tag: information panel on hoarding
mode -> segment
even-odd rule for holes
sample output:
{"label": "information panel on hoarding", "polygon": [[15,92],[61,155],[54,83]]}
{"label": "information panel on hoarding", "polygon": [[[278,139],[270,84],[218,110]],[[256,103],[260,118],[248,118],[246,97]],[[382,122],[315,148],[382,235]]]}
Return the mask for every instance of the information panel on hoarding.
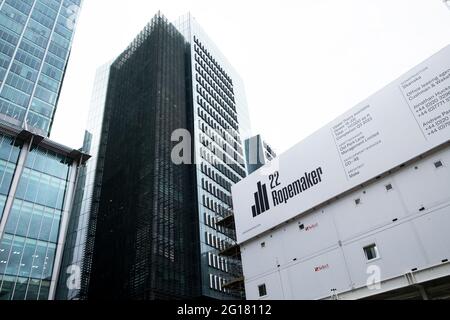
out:
{"label": "information panel on hoarding", "polygon": [[234,186],[232,190],[238,242],[242,243],[335,197],[342,193],[374,178],[450,140],[450,45],[430,58],[297,145],[269,164]]}

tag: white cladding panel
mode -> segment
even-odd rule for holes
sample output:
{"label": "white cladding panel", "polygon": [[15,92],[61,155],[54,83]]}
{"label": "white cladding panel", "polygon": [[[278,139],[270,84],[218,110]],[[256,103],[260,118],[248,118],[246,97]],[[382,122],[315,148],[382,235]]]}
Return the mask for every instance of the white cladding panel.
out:
{"label": "white cladding panel", "polygon": [[[450,140],[450,45],[421,64],[285,153],[272,163],[259,170],[233,187],[233,196],[238,242],[242,243],[287,221],[349,190],[409,161],[422,154]],[[268,202],[261,204],[261,208],[256,208],[255,194],[258,182],[267,188]],[[420,193],[417,189],[415,194],[410,194],[411,199],[406,199],[406,204],[412,210],[421,204],[417,203]],[[306,173],[310,173],[320,168],[320,177],[308,175],[310,179],[300,180]],[[396,207],[402,204],[394,197],[388,200]],[[372,221],[366,224],[376,223],[383,217],[371,217]],[[269,175],[279,173],[279,179],[270,179]],[[394,214],[393,209],[381,215],[389,216]],[[426,200],[431,203],[435,200],[431,194]],[[414,179],[413,175],[404,179]],[[263,195],[259,190],[258,197]],[[446,180],[441,179],[441,185]],[[368,199],[364,201],[376,201]]]}
{"label": "white cladding panel", "polygon": [[[333,201],[320,209],[297,218],[272,230],[246,241],[241,247],[247,297],[249,299],[260,299],[257,289],[257,285],[266,284],[267,296],[263,299],[319,299],[331,296],[331,289],[337,289],[337,294],[365,287],[369,276],[368,267],[379,266],[381,282],[397,277],[405,279],[404,275],[415,269],[419,272],[433,266],[445,264],[445,260],[450,258],[450,143],[445,148],[411,164],[390,175],[367,186]],[[368,262],[363,248],[376,243],[380,258]],[[437,161],[441,161],[443,166],[436,168]],[[385,187],[390,184],[394,187],[388,191]],[[356,205],[355,199],[361,199],[360,205]],[[369,290],[369,296],[378,292]]]}

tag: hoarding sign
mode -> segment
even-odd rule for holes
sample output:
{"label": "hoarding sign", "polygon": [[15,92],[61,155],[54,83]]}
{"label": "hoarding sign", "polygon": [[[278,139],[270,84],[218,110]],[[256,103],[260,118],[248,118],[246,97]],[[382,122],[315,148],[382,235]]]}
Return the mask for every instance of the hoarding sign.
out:
{"label": "hoarding sign", "polygon": [[450,45],[381,90],[285,153],[278,158],[278,167],[271,172],[271,164],[267,165],[232,187],[238,243],[242,243],[253,237],[295,217],[334,197],[410,160],[450,140]]}

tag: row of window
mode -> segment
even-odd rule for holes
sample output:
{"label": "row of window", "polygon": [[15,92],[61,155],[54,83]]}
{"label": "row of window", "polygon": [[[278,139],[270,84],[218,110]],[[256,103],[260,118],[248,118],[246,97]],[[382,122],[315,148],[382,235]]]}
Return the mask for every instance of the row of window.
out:
{"label": "row of window", "polygon": [[224,272],[228,272],[229,267],[228,266],[228,262],[225,258],[221,257],[209,252],[208,255],[208,262],[209,266],[216,269]]}
{"label": "row of window", "polygon": [[[213,117],[217,123],[221,125],[227,132],[231,132],[232,137],[233,136],[236,136],[236,132],[234,132],[238,130],[233,127],[233,126],[229,124],[221,118],[220,118],[217,116]],[[207,91],[197,84],[196,87],[197,93],[207,101],[211,102],[212,104],[212,98],[208,95]],[[201,105],[202,107],[204,106],[202,105]],[[212,127],[214,126],[212,125],[211,125]]]}
{"label": "row of window", "polygon": [[231,192],[231,183],[229,182],[219,174],[213,169],[212,169],[208,166],[202,162],[200,166],[201,170],[202,174],[203,173],[213,180],[222,187],[229,192]]}
{"label": "row of window", "polygon": [[3,28],[13,32],[19,35],[20,34],[22,33],[24,26],[25,23],[21,23],[11,17],[13,15],[9,14],[9,16],[6,12],[0,11],[0,26]]}
{"label": "row of window", "polygon": [[34,88],[34,83],[14,74],[15,73],[10,73],[6,81],[7,84],[29,95],[31,95]]}
{"label": "row of window", "polygon": [[[233,146],[234,142],[239,143],[239,137],[236,130],[230,130],[222,119],[225,119],[228,123],[228,124],[232,125],[235,123],[230,119],[231,117],[226,114],[217,102],[213,101],[208,95],[202,95],[201,90],[198,90],[199,95],[197,97],[197,101],[198,105],[202,107],[216,119],[220,120],[216,120],[221,126],[223,129],[220,131],[222,132],[221,136],[225,136],[224,132],[229,134],[233,140],[224,138]],[[214,112],[213,109],[221,116],[221,118],[217,117]],[[208,101],[204,100],[205,96],[210,99]],[[212,106],[212,108],[209,107]]]}
{"label": "row of window", "polygon": [[208,139],[206,135],[200,134],[199,136],[199,140],[205,148],[211,152],[211,154],[215,155],[216,159],[219,159],[229,167],[232,169],[242,177],[245,177],[245,171],[241,166],[236,164],[238,161],[236,153],[234,159],[227,153],[222,151],[220,146],[217,146],[213,144],[213,142]]}
{"label": "row of window", "polygon": [[232,80],[226,73],[223,69],[217,62],[209,53],[206,49],[205,47],[199,40],[195,35],[194,37],[194,41],[197,46],[204,51],[207,56],[212,62],[215,65],[212,68],[216,73],[221,72],[221,76],[219,73],[220,80],[225,84],[226,84],[230,91],[232,91],[233,85]]}
{"label": "row of window", "polygon": [[19,40],[19,38],[18,36],[11,33],[4,29],[0,28],[0,39],[4,40],[11,44],[11,45],[16,46]]}
{"label": "row of window", "polygon": [[51,121],[50,118],[39,114],[37,114],[32,111],[30,111],[27,116],[26,123],[31,127],[40,129],[43,132],[40,134],[45,134],[49,129]]}
{"label": "row of window", "polygon": [[210,289],[226,293],[230,293],[230,291],[228,289],[224,288],[225,283],[226,285],[226,280],[223,278],[219,276],[210,274],[209,276],[210,278]]}
{"label": "row of window", "polygon": [[16,124],[19,125],[23,120],[25,116],[26,110],[25,108],[17,106],[7,101],[6,101],[0,97],[0,113],[1,113],[19,122]]}
{"label": "row of window", "polygon": [[45,5],[43,1],[37,1],[35,4],[34,11],[37,11],[43,14],[53,20],[55,20],[56,17],[60,7],[61,1],[56,1],[52,0],[54,1],[45,1]]}
{"label": "row of window", "polygon": [[[228,131],[224,130],[222,126],[216,125],[216,123],[213,124],[213,127],[211,127],[205,123],[199,121],[199,128],[206,133],[211,137],[219,136],[223,141],[227,143],[238,152],[239,156],[243,154],[242,143],[240,137],[235,135],[236,131]],[[199,104],[203,101],[201,97],[197,95],[197,100]],[[214,141],[218,141],[221,139],[214,139]],[[206,111],[208,109],[202,108]]]}
{"label": "row of window", "polygon": [[11,68],[11,70],[10,68],[11,73],[15,73],[23,78],[28,80],[34,82],[37,80],[38,76],[38,70],[16,60],[12,63]]}
{"label": "row of window", "polygon": [[235,150],[234,148],[229,145],[226,141],[222,139],[222,137],[215,133],[213,129],[206,124],[205,122],[201,121],[199,121],[199,129],[208,137],[219,147],[231,158],[238,162],[243,163],[243,160]]}
{"label": "row of window", "polygon": [[30,110],[40,115],[42,115],[50,119],[52,117],[54,110],[54,106],[48,104],[38,99],[33,99],[31,103]]}
{"label": "row of window", "polygon": [[50,279],[52,275],[53,266],[56,249],[56,245],[51,243],[15,236],[8,234],[4,234],[0,244],[0,275],[16,276],[37,279]]}
{"label": "row of window", "polygon": [[196,80],[201,83],[202,81],[207,83],[215,90],[216,94],[216,99],[222,103],[220,103],[225,110],[233,119],[237,121],[236,104],[233,96],[231,100],[230,98],[225,96],[226,95],[223,90],[225,88],[219,84],[215,79],[215,76],[208,72],[196,63],[195,66],[196,76]]}
{"label": "row of window", "polygon": [[[26,121],[28,125],[37,128],[41,129],[43,132],[47,132],[50,125],[50,119],[55,108],[37,99],[33,99]],[[0,113],[5,115],[19,122],[18,125],[24,120],[26,109],[23,107],[18,106],[4,100],[0,96]]]}
{"label": "row of window", "polygon": [[5,56],[2,52],[0,55],[0,67],[2,70],[2,80],[4,76],[5,73],[6,75],[6,70],[9,65],[9,61],[11,61],[7,58]]}
{"label": "row of window", "polygon": [[[1,94],[1,97],[25,109],[27,108],[30,103],[30,96],[33,90],[33,87],[35,96],[40,100],[33,99],[33,102],[41,106],[45,106],[43,115],[48,116],[52,116],[54,107],[56,103],[58,95],[55,91],[59,91],[59,83],[54,81],[51,79],[41,75],[38,85],[34,88],[34,84],[11,73],[7,81],[8,85],[5,85]],[[19,120],[23,120],[22,116]],[[6,109],[8,106],[6,103]],[[5,114],[7,114],[5,109]]]}
{"label": "row of window", "polygon": [[8,4],[16,9],[20,12],[25,13],[23,14],[28,15],[30,12],[32,7],[33,1],[29,1],[13,0],[5,0],[5,4]]}
{"label": "row of window", "polygon": [[203,178],[202,179],[201,183],[203,189],[212,195],[226,204],[231,207],[232,205],[232,198],[213,184]]}
{"label": "row of window", "polygon": [[[33,45],[29,43],[26,39],[22,39],[19,48],[18,53],[15,60],[12,65],[11,70],[12,71],[26,79],[34,82],[37,78],[37,73],[44,57],[44,51]],[[64,69],[64,58],[57,57],[57,56],[48,51],[45,61],[49,65],[57,68],[61,73]],[[8,45],[3,42],[0,42],[0,47],[3,53],[10,53],[11,49],[14,50],[13,47]],[[21,69],[27,66],[32,69],[27,69],[28,72],[21,72]],[[60,80],[59,73],[55,72],[56,77],[57,76],[56,80]],[[18,64],[18,60],[26,65]],[[5,67],[6,69],[9,64],[10,58],[7,64]],[[35,73],[33,78],[33,74],[29,74],[29,72]],[[12,57],[12,54],[7,56]]]}
{"label": "row of window", "polygon": [[[9,57],[12,57],[14,53],[15,49],[15,47],[9,43],[3,40],[0,40],[0,52]],[[6,66],[2,65],[5,67],[8,67]]]}
{"label": "row of window", "polygon": [[41,173],[25,168],[23,171],[16,194],[16,198],[35,203],[51,208],[62,209],[63,205],[66,188],[66,181]]}
{"label": "row of window", "polygon": [[[200,82],[196,84],[196,89],[199,94],[207,101],[212,105],[221,106],[224,110],[226,107],[226,103],[223,102],[219,97],[211,88],[211,87],[202,80],[204,82]],[[238,127],[237,122],[235,122],[233,118],[223,111],[221,114],[227,121],[231,127],[237,131]],[[230,129],[226,126],[223,126],[228,130]]]}
{"label": "row of window", "polygon": [[0,97],[4,98],[4,99],[17,105],[25,109],[26,109],[29,103],[30,99],[30,95],[28,95],[10,86],[6,85],[5,84],[1,93],[0,92]]}
{"label": "row of window", "polygon": [[224,217],[228,214],[229,214],[230,210],[221,204],[217,202],[205,195],[202,196],[202,201],[204,207],[214,212],[219,215],[219,216]]}
{"label": "row of window", "polygon": [[25,278],[9,276],[0,276],[0,300],[48,300],[49,291],[50,287],[50,281],[45,280]]}
{"label": "row of window", "polygon": [[216,249],[221,251],[224,250],[230,246],[232,245],[226,240],[224,240],[208,232],[205,232],[205,243],[210,246]]}
{"label": "row of window", "polygon": [[220,126],[213,122],[211,126],[212,130],[213,130],[231,146],[241,154],[242,154],[242,143],[238,131],[231,128],[224,122],[223,117],[219,117],[221,110],[217,104],[215,109],[211,108],[211,104],[205,101],[200,94],[197,98],[197,102],[199,106],[211,116]]}
{"label": "row of window", "polygon": [[224,232],[224,228],[221,226],[217,225],[217,218],[210,215],[205,212],[204,215],[204,221],[205,225],[223,234]]}
{"label": "row of window", "polygon": [[[236,152],[234,158],[230,157],[228,153],[224,153],[219,147],[214,146],[206,137],[205,135],[201,134],[199,135],[200,141],[206,149],[216,156],[216,159],[220,159],[224,163],[242,178],[246,177],[245,165],[243,164],[243,160],[238,158]],[[239,159],[241,162],[240,164]],[[240,180],[240,178],[237,179]]]}
{"label": "row of window", "polygon": [[[198,122],[198,126],[201,131],[208,137],[220,148],[225,151],[228,156],[235,161],[243,163],[243,159],[241,155],[243,153],[237,153],[243,151],[239,145],[237,148],[237,152],[231,145],[227,144],[226,140],[222,140],[221,136],[217,135],[217,130],[213,129],[208,125],[206,121],[210,118],[206,116],[200,108],[199,110],[199,115],[201,119]],[[209,146],[209,141],[206,138],[202,140],[202,135],[200,135],[200,140],[205,146]],[[208,141],[206,144],[203,140]],[[234,142],[234,143],[236,147],[236,142]],[[207,147],[210,149],[212,148]]]}
{"label": "row of window", "polygon": [[209,150],[201,146],[200,151],[200,155],[204,160],[210,164],[229,179],[235,183],[239,182],[241,179],[230,170],[224,165],[223,164],[218,162],[219,161],[206,150]]}
{"label": "row of window", "polygon": [[[201,83],[203,87],[205,87],[207,82],[207,84],[216,91],[216,99],[222,102],[226,102],[226,101],[223,97],[224,94],[222,92],[218,85],[211,78],[202,68],[197,67],[196,70],[195,79],[196,77],[197,82]],[[232,103],[228,104],[224,103],[219,104],[223,107],[226,112],[233,120],[238,121],[237,115],[235,109],[232,108],[236,106],[231,107],[228,105],[232,105]],[[221,98],[221,99],[217,99],[217,95]],[[223,101],[221,101],[222,98]]]}
{"label": "row of window", "polygon": [[21,42],[19,46],[22,49],[26,52],[31,54],[41,60],[42,60],[45,54],[44,50],[24,38]]}
{"label": "row of window", "polygon": [[37,58],[31,54],[23,50],[19,47],[19,48],[15,56],[15,60],[21,62],[26,65],[35,70],[39,70],[42,60]]}
{"label": "row of window", "polygon": [[230,101],[234,104],[234,99],[233,86],[230,91],[226,85],[226,82],[223,81],[223,78],[221,79],[217,72],[217,69],[213,65],[211,60],[207,57],[205,53],[200,50],[198,46],[194,46],[194,52],[195,50],[194,59],[195,61],[200,64],[205,71],[209,76],[218,86],[217,92],[225,99]]}
{"label": "row of window", "polygon": [[16,199],[13,204],[5,229],[5,232],[32,239],[44,241],[53,243],[57,243],[59,233],[59,229],[61,217],[61,211],[24,201]]}

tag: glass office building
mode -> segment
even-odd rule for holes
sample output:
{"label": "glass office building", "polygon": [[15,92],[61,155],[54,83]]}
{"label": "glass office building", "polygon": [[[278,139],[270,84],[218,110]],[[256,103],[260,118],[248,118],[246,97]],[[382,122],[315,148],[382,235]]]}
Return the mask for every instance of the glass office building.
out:
{"label": "glass office building", "polygon": [[2,0],[0,4],[0,300],[45,300],[54,298],[73,196],[79,168],[83,167],[89,156],[48,139],[70,51],[76,21],[82,0]]}
{"label": "glass office building", "polygon": [[[59,281],[56,294],[56,300],[83,300],[87,298],[87,290],[89,283],[91,268],[93,248],[95,238],[92,231],[95,227],[95,217],[98,213],[99,201],[99,187],[102,183],[102,176],[104,165],[104,154],[107,142],[107,133],[109,129],[108,118],[104,118],[109,80],[111,62],[98,69],[95,78],[87,126],[84,139],[83,150],[93,157],[81,168],[75,194],[67,236]],[[69,287],[66,285],[68,278],[75,271],[81,274],[77,284]],[[89,224],[91,224],[91,234],[89,234]]]}
{"label": "glass office building", "polygon": [[80,10],[81,0],[2,0],[0,4],[0,119],[18,127],[23,128],[45,137],[49,136],[53,120],[61,86],[70,52],[76,20]]}
{"label": "glass office building", "polygon": [[78,169],[89,157],[76,150],[65,147],[27,131],[5,124],[0,124],[0,245],[0,300],[46,300],[54,296],[68,220]]}
{"label": "glass office building", "polygon": [[[249,120],[242,80],[190,15],[183,16],[173,24],[159,13],[121,55],[111,64],[99,70],[94,90],[85,148],[93,157],[80,177],[64,255],[63,269],[77,266],[81,271],[80,288],[67,289],[66,284],[71,272],[60,272],[57,299],[157,299],[190,298],[236,299],[244,297],[241,262],[235,244],[235,234],[232,223],[219,226],[219,221],[232,216],[231,185],[246,176],[243,141],[250,131]],[[192,136],[192,160],[197,164],[177,166],[172,162],[171,153],[176,143],[171,141],[172,131],[183,128]]]}

